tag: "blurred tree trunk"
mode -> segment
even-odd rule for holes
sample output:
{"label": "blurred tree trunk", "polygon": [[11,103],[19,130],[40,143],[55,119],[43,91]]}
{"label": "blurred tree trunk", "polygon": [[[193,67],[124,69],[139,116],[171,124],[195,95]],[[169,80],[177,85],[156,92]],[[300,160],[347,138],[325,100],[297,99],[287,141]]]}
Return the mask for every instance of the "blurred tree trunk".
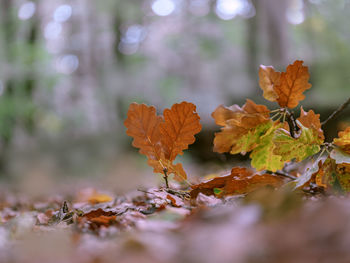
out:
{"label": "blurred tree trunk", "polygon": [[266,36],[268,36],[267,43],[267,50],[272,64],[276,67],[285,67],[288,62],[288,45],[287,32],[288,26],[286,18],[287,3],[288,4],[287,0],[278,0],[280,1],[272,0],[260,0],[259,3],[259,8],[264,8],[264,17],[266,20]]}
{"label": "blurred tree trunk", "polygon": [[258,70],[260,64],[265,64],[272,65],[277,68],[284,68],[288,63],[288,46],[287,29],[288,25],[285,17],[287,6],[287,0],[251,0],[256,10],[256,15],[253,17],[247,20],[246,55],[247,59],[247,70],[249,79],[252,80],[252,85],[256,85],[256,91],[260,88],[257,86]]}
{"label": "blurred tree trunk", "polygon": [[[256,85],[256,90],[258,90],[257,82],[255,81],[257,77],[258,69],[259,61],[259,38],[258,17],[256,14],[255,16],[247,20],[247,41],[246,45],[247,63],[247,68],[249,80],[251,80],[252,85]],[[253,0],[252,3],[254,7],[258,8],[257,1],[258,0]],[[257,12],[258,14],[258,10],[256,10]]]}
{"label": "blurred tree trunk", "polygon": [[[17,96],[24,96],[26,99],[31,100],[36,84],[35,72],[33,65],[35,61],[35,55],[31,54],[30,59],[26,65],[26,73],[24,74],[8,70],[16,64],[16,52],[15,45],[18,41],[18,21],[15,15],[15,1],[11,0],[0,0],[0,21],[3,26],[0,30],[3,36],[2,38],[3,42],[2,44],[5,56],[4,59],[5,71],[7,75],[4,76],[4,92],[2,96],[3,102],[9,100],[13,108],[7,109],[5,112],[1,112],[1,125],[8,131],[0,133],[0,142],[1,146],[0,151],[0,175],[5,174],[7,166],[7,155],[12,141],[15,128],[18,122],[22,122],[26,131],[30,132],[34,132],[34,116],[29,114],[24,117],[17,115],[17,107],[22,105],[15,105]],[[28,34],[24,36],[24,39],[20,39],[31,49],[36,44],[38,35],[38,21],[35,16],[30,23],[26,23],[26,26],[29,26]]]}

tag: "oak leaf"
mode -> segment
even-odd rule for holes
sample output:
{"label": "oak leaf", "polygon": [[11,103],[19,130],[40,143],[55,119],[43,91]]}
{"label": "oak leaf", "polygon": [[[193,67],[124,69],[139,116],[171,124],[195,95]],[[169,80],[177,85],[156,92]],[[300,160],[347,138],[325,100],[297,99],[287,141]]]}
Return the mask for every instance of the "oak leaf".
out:
{"label": "oak leaf", "polygon": [[276,131],[285,125],[282,123],[270,123],[269,128],[264,135],[259,138],[259,142],[257,147],[250,153],[251,163],[252,167],[259,171],[263,170],[267,170],[275,172],[276,171],[283,168],[284,164],[284,161],[282,161],[282,156],[274,154],[275,145],[273,142],[273,138]]}
{"label": "oak leaf", "polygon": [[190,193],[192,199],[196,198],[199,193],[202,193],[206,195],[216,195],[220,197],[231,195],[245,194],[256,190],[259,188],[266,186],[278,187],[282,185],[284,181],[282,177],[272,174],[262,174],[262,175],[255,173],[251,170],[246,168],[235,167],[231,170],[231,174],[227,176],[219,177],[213,179],[207,182],[202,183],[192,186],[192,190]]}
{"label": "oak leaf", "polygon": [[310,88],[312,84],[308,83],[309,77],[308,67],[302,65],[304,61],[297,60],[292,64],[288,65],[286,72],[282,72],[280,77],[280,81],[278,85],[274,85],[274,90],[278,96],[277,100],[278,104],[282,107],[294,108],[300,103],[298,102],[302,100],[306,97],[303,94],[304,91]]}
{"label": "oak leaf", "polygon": [[194,143],[195,139],[194,135],[200,132],[201,128],[200,119],[197,113],[195,113],[197,107],[191,103],[183,102],[180,104],[175,104],[169,109],[165,109],[163,114],[165,121],[160,124],[160,129],[162,146],[165,152],[165,158],[171,161],[175,159],[177,155],[181,155],[184,153],[182,151],[188,148],[188,145]]}
{"label": "oak leaf", "polygon": [[149,165],[153,168],[155,173],[161,173],[166,172],[169,174],[174,174],[174,179],[180,181],[186,180],[187,176],[181,164],[174,164],[173,162],[178,154],[183,154],[183,150],[187,149],[189,144],[192,144],[195,140],[194,135],[201,130],[200,118],[196,112],[196,107],[193,103],[183,102],[179,104],[175,104],[169,109],[164,109],[164,116],[157,116],[155,107],[142,104],[132,103],[129,108],[128,112],[128,116],[124,123],[127,128],[126,134],[134,138],[132,145],[140,149],[139,152],[147,156]]}
{"label": "oak leaf", "polygon": [[349,163],[350,165],[350,154],[347,153],[341,150],[341,149],[336,148],[332,150],[330,154],[330,157],[335,160],[336,164]]}
{"label": "oak leaf", "polygon": [[324,136],[323,130],[321,129],[320,114],[315,114],[313,110],[310,110],[307,112],[304,111],[303,107],[301,107],[300,117],[296,119],[298,120],[304,127],[316,130],[318,133],[318,137],[323,141],[325,137]]}
{"label": "oak leaf", "polygon": [[335,138],[333,141],[334,144],[340,147],[341,150],[345,152],[350,154],[350,127],[347,127],[345,130],[338,133],[338,138]]}
{"label": "oak leaf", "polygon": [[269,118],[269,111],[267,107],[263,105],[258,105],[248,99],[244,106],[242,108],[236,105],[229,107],[220,106],[211,114],[217,124],[223,127],[220,132],[215,133],[214,144],[214,151],[221,153],[226,152],[233,154],[241,152],[244,153],[250,151],[255,147],[256,147],[257,139],[265,132],[266,128],[262,128],[261,124],[265,124],[271,122]]}
{"label": "oak leaf", "polygon": [[78,225],[81,227],[85,227],[83,226],[88,225],[90,229],[95,230],[102,226],[108,227],[109,226],[115,223],[116,223],[116,215],[117,213],[113,211],[106,211],[101,208],[96,209],[98,210],[93,210],[78,217],[77,216]]}
{"label": "oak leaf", "polygon": [[142,104],[132,103],[129,107],[128,114],[127,118],[124,123],[127,129],[126,134],[134,139],[132,143],[133,146],[140,149],[139,152],[147,156],[151,160],[160,160],[161,148],[160,137],[159,124],[164,121],[161,116],[157,116],[155,107]]}
{"label": "oak leaf", "polygon": [[[322,165],[322,160],[317,160],[309,167],[307,167],[303,174],[296,179],[295,184],[296,182],[295,188],[301,188],[311,183],[311,182],[316,183],[316,177]],[[317,178],[317,179],[320,184],[320,178]]]}
{"label": "oak leaf", "polygon": [[263,97],[268,100],[271,101],[276,101],[278,97],[278,95],[275,90],[274,87],[275,85],[279,85],[280,83],[281,72],[276,71],[272,66],[268,66],[260,65],[259,72],[259,84],[261,88],[263,91]]}
{"label": "oak leaf", "polygon": [[299,137],[295,138],[291,137],[289,132],[283,129],[278,129],[275,133],[273,140],[274,145],[275,143],[274,154],[282,156],[282,161],[289,161],[295,158],[298,163],[308,157],[313,155],[320,151],[320,146],[323,141],[318,137],[318,133],[314,129],[310,129],[305,127],[299,122],[297,122],[301,129],[301,133]]}

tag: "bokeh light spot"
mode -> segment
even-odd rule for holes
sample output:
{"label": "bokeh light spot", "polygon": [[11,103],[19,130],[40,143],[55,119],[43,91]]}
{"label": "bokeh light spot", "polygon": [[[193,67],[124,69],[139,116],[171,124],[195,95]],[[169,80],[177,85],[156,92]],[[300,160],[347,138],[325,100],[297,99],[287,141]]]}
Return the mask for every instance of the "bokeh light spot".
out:
{"label": "bokeh light spot", "polygon": [[27,2],[23,4],[22,4],[18,12],[18,15],[19,19],[24,20],[30,19],[34,14],[36,10],[36,6],[35,3],[31,2]]}
{"label": "bokeh light spot", "polygon": [[61,5],[55,10],[53,18],[55,22],[61,22],[61,23],[66,21],[71,17],[72,13],[72,7],[69,5]]}
{"label": "bokeh light spot", "polygon": [[67,54],[58,58],[56,62],[56,68],[58,72],[65,74],[72,74],[78,68],[79,64],[79,60],[77,56],[72,54]]}
{"label": "bokeh light spot", "polygon": [[54,22],[49,22],[46,26],[44,32],[44,34],[45,38],[50,39],[54,39],[58,38],[62,30],[62,25],[60,23]]}
{"label": "bokeh light spot", "polygon": [[157,0],[153,2],[152,7],[153,12],[157,15],[162,16],[167,16],[174,12],[175,10],[175,3],[171,0]]}

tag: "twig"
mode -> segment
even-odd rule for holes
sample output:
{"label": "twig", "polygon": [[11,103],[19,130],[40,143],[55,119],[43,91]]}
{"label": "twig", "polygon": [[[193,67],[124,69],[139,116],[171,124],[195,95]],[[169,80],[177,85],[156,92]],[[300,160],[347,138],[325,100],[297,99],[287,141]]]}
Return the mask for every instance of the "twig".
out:
{"label": "twig", "polygon": [[326,120],[321,123],[322,126],[326,125],[328,122],[338,117],[338,116],[350,103],[350,96],[340,107],[329,116]]}
{"label": "twig", "polygon": [[164,175],[163,179],[164,178],[167,190],[169,188],[168,179],[167,170],[168,172],[167,168],[164,168],[163,171]]}
{"label": "twig", "polygon": [[291,137],[295,138],[295,136],[299,129],[296,123],[295,119],[294,114],[293,112],[288,112],[290,111],[286,110],[287,120],[288,125],[289,125]]}
{"label": "twig", "polygon": [[288,178],[292,180],[296,180],[298,178],[296,177],[291,175],[283,172],[277,171],[276,170],[275,174]]}
{"label": "twig", "polygon": [[292,180],[296,180],[298,178],[296,177],[291,175],[283,172],[279,171],[274,172],[270,171],[267,170],[266,172],[270,174],[274,174],[285,177]]}

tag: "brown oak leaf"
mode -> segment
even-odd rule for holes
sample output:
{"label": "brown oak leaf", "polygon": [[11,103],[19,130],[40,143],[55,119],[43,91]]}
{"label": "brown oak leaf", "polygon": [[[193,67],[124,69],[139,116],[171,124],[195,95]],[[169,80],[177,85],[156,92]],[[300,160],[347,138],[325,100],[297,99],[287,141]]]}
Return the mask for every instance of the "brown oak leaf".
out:
{"label": "brown oak leaf", "polygon": [[313,110],[310,110],[307,112],[304,111],[303,107],[301,107],[300,117],[296,119],[306,128],[311,128],[317,131],[318,133],[318,137],[322,140],[324,140],[324,134],[322,128],[321,130],[320,114],[315,114]]}
{"label": "brown oak leaf", "polygon": [[277,101],[275,100],[279,97],[274,89],[274,85],[279,85],[280,83],[281,72],[276,71],[272,66],[268,66],[260,65],[259,72],[259,84],[261,88],[263,91],[263,97],[268,100],[271,101]]}
{"label": "brown oak leaf", "polygon": [[294,108],[300,103],[298,102],[302,100],[306,97],[303,94],[304,91],[310,88],[312,84],[308,83],[309,77],[308,67],[302,65],[303,61],[297,60],[292,64],[288,65],[286,72],[281,73],[280,81],[279,85],[274,85],[274,89],[278,96],[277,100],[278,104],[282,107]]}
{"label": "brown oak leaf", "polygon": [[202,183],[195,185],[193,185],[190,194],[192,199],[195,199],[200,192],[206,195],[216,195],[219,197],[230,195],[235,195],[248,193],[256,190],[259,188],[266,186],[278,187],[282,185],[284,181],[282,177],[272,174],[261,174],[255,173],[251,170],[246,168],[235,167],[231,170],[231,174],[227,176],[219,177],[213,179],[207,182]]}
{"label": "brown oak leaf", "polygon": [[248,99],[242,108],[237,105],[234,105],[230,107],[226,107],[221,105],[211,114],[217,124],[223,127],[220,132],[215,133],[214,144],[214,151],[221,153],[226,152],[237,153],[243,150],[246,152],[251,150],[250,148],[254,143],[243,148],[247,148],[242,150],[242,144],[240,140],[245,137],[242,137],[250,132],[253,132],[254,128],[255,128],[261,124],[269,122],[269,111],[267,107],[263,105],[258,105]]}
{"label": "brown oak leaf", "polygon": [[162,146],[164,150],[165,158],[171,161],[175,159],[177,155],[181,155],[184,153],[182,151],[188,148],[188,145],[194,143],[195,139],[194,135],[200,132],[201,129],[200,118],[196,112],[196,107],[193,103],[183,102],[179,104],[175,104],[169,109],[165,109],[163,114],[165,121],[160,124],[160,129]]}
{"label": "brown oak leaf", "polygon": [[334,144],[338,146],[345,152],[349,154],[350,154],[350,127],[347,127],[344,131],[340,131],[338,134],[338,138],[335,138],[333,141]]}
{"label": "brown oak leaf", "polygon": [[178,154],[183,154],[183,150],[187,149],[189,144],[192,144],[195,140],[194,135],[201,130],[200,118],[196,112],[196,107],[193,103],[183,102],[179,104],[175,104],[169,109],[164,109],[164,116],[157,116],[155,107],[142,104],[132,103],[129,108],[127,118],[124,123],[127,128],[126,134],[134,138],[132,145],[140,149],[140,152],[148,157],[148,164],[153,168],[155,173],[162,173],[165,171],[169,174],[174,174],[174,179],[180,181],[186,180],[187,176],[181,164],[174,164],[173,162]]}

